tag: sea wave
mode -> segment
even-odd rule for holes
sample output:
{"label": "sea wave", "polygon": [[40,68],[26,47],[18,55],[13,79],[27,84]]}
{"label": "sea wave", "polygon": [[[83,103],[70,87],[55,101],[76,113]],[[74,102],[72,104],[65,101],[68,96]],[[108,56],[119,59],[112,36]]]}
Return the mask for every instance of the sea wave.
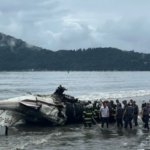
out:
{"label": "sea wave", "polygon": [[37,145],[35,146],[40,145],[49,141],[52,137],[57,136],[63,135],[62,134],[62,132],[57,132],[59,133],[53,133],[49,134],[43,138],[40,138],[40,135],[38,139],[32,140],[28,142],[22,142],[24,143],[20,142],[22,143],[15,145],[17,146],[9,147],[1,148],[0,150],[9,150],[7,149],[14,150],[22,150],[26,148],[27,146],[32,145]]}
{"label": "sea wave", "polygon": [[116,99],[123,98],[138,97],[150,95],[150,90],[138,90],[136,91],[123,91],[107,92],[91,93],[87,94],[89,95],[84,95],[77,97],[78,99],[83,100],[92,100],[107,99]]}

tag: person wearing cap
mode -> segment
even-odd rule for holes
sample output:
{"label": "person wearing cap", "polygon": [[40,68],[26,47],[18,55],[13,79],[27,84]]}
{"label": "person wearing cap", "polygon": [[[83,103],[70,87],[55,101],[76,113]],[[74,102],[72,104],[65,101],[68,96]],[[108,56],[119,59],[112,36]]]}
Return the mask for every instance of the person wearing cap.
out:
{"label": "person wearing cap", "polygon": [[133,119],[135,126],[138,126],[138,119],[139,111],[138,104],[137,106],[135,101],[132,102],[133,114]]}
{"label": "person wearing cap", "polygon": [[144,123],[145,123],[144,128],[147,128],[149,131],[149,123],[148,125],[149,119],[149,113],[150,107],[149,103],[146,103],[146,108],[145,106],[142,110],[142,115],[141,113]]}
{"label": "person wearing cap", "polygon": [[128,126],[129,123],[131,130],[132,128],[132,120],[133,114],[133,110],[132,106],[130,106],[129,102],[128,105],[125,110],[124,112],[124,116],[126,116],[125,119],[125,128],[129,127]]}
{"label": "person wearing cap", "polygon": [[116,115],[117,127],[121,127],[119,126],[123,127],[123,121],[122,123],[123,116],[123,112],[124,112],[123,108],[122,108],[120,103],[118,103],[117,106]]}
{"label": "person wearing cap", "polygon": [[108,129],[109,123],[109,119],[108,121],[109,115],[109,109],[106,103],[107,102],[104,102],[102,107],[100,108],[99,113],[99,118],[101,118],[101,127],[103,128],[104,127],[104,123],[106,123]]}

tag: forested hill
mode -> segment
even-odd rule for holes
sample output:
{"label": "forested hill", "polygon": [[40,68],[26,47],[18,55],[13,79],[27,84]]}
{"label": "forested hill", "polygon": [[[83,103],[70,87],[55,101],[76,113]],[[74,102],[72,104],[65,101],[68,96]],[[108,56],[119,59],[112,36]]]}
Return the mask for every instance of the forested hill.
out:
{"label": "forested hill", "polygon": [[93,48],[74,50],[65,50],[53,51],[44,49],[34,46],[32,46],[21,40],[4,34],[0,33],[0,71],[20,71],[39,70],[37,71],[45,70],[49,70],[72,71],[70,70],[77,71],[112,71],[116,70],[121,71],[137,71],[142,70],[140,71],[150,70],[150,54],[136,53],[138,52],[130,51],[124,51],[114,48]]}

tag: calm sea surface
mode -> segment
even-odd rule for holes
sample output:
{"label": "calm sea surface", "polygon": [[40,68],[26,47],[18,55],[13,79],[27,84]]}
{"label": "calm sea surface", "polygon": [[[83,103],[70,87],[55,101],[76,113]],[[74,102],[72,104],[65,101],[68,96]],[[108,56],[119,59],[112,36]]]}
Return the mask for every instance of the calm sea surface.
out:
{"label": "calm sea surface", "polygon": [[[76,97],[82,100],[95,100],[100,99],[104,100],[106,99],[111,100],[119,99],[120,101],[133,99],[136,100],[138,105],[141,106],[141,102],[144,98],[146,102],[150,100],[150,72],[68,72],[4,72],[0,72],[0,100],[25,95],[29,92],[36,94],[49,94],[53,93],[60,84],[68,89],[66,92],[66,94]],[[139,126],[135,129],[117,129],[116,124],[111,124],[109,130],[106,129],[102,130],[98,126],[94,126],[90,129],[84,129],[83,124],[74,124],[62,126],[55,126],[51,127],[47,126],[21,126],[13,127],[9,128],[9,136],[0,136],[0,150],[15,150],[19,149],[30,150],[69,150],[67,149],[75,150],[79,149],[84,150],[94,150],[103,149],[110,150],[114,149],[118,150],[133,149],[146,149],[150,148],[150,136],[148,131],[143,130],[143,123],[139,117]]]}

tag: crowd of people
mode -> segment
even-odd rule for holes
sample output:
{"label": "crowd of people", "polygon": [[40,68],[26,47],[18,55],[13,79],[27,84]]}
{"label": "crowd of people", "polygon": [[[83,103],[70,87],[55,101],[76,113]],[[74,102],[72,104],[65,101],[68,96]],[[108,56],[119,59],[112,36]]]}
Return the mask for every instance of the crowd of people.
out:
{"label": "crowd of people", "polygon": [[139,107],[134,100],[131,99],[130,101],[124,100],[121,104],[117,98],[115,104],[113,100],[109,101],[94,101],[94,103],[93,104],[90,100],[89,102],[85,107],[83,111],[83,115],[84,125],[86,127],[90,127],[95,124],[99,124],[101,121],[101,128],[103,128],[105,123],[107,128],[109,127],[109,123],[116,123],[118,127],[123,128],[121,127],[128,128],[128,126],[132,129],[134,123],[134,127],[137,127],[138,125],[138,116],[141,116],[142,120],[144,124],[144,128],[148,130],[149,130],[149,126],[148,121],[149,123],[150,104],[145,102],[143,99],[140,111],[139,112]]}

